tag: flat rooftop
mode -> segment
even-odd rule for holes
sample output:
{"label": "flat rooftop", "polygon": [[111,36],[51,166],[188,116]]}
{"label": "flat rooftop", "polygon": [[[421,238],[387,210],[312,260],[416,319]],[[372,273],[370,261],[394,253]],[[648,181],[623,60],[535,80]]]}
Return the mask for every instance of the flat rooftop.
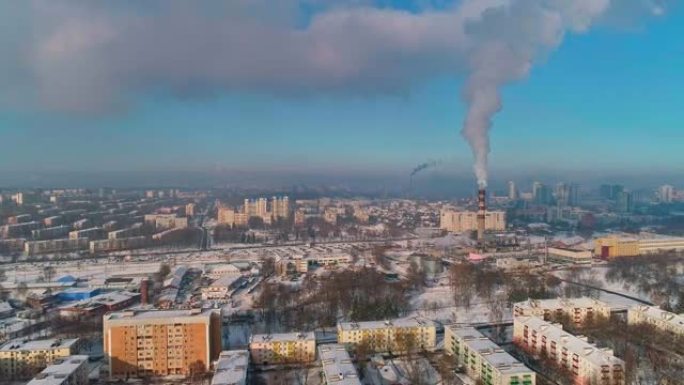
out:
{"label": "flat rooftop", "polygon": [[671,312],[665,311],[656,307],[650,306],[634,306],[628,311],[634,312],[641,313],[647,318],[663,321],[677,329],[684,330],[684,315],[679,315]]}
{"label": "flat rooftop", "polygon": [[482,359],[490,364],[494,368],[500,372],[505,374],[528,373],[533,371],[506,352],[499,346],[473,327],[459,327],[447,326],[456,335],[460,337],[470,350],[478,352]]}
{"label": "flat rooftop", "polygon": [[318,351],[326,381],[328,384],[351,385],[361,385],[356,369],[353,364],[348,353],[343,345],[337,344],[327,344],[319,346]]}
{"label": "flat rooftop", "polygon": [[401,328],[412,327],[436,327],[433,321],[421,318],[402,318],[404,319],[399,319],[384,321],[375,321],[353,322],[342,322],[338,323],[338,329],[346,330],[369,329],[381,329],[393,327]]}
{"label": "flat rooftop", "polygon": [[249,350],[235,350],[231,351],[222,351],[215,365],[215,372],[211,384],[214,385],[242,385],[246,384],[247,371],[249,358]]}
{"label": "flat rooftop", "polygon": [[191,310],[144,310],[126,311],[110,313],[104,316],[104,321],[110,323],[116,323],[120,322],[124,324],[128,322],[151,323],[161,323],[166,324],[173,323],[207,321],[214,312],[214,310],[189,309]]}
{"label": "flat rooftop", "polygon": [[24,340],[16,340],[7,342],[0,347],[0,351],[24,351],[47,350],[70,348],[80,340],[75,338],[73,339],[54,339],[34,340],[30,341]]}
{"label": "flat rooftop", "polygon": [[281,342],[294,341],[315,340],[315,332],[292,332],[290,333],[262,334],[253,334],[250,339],[250,343],[274,342],[276,341]]}
{"label": "flat rooftop", "polygon": [[56,360],[53,364],[47,367],[32,379],[27,385],[60,385],[64,383],[73,383],[73,381],[68,377],[83,365],[87,365],[88,359],[88,355],[76,355]]}
{"label": "flat rooftop", "polygon": [[537,317],[517,317],[514,322],[520,322],[543,336],[546,336],[548,340],[554,341],[561,347],[567,348],[570,353],[576,354],[595,366],[608,365],[625,364],[622,360],[614,356],[611,351],[601,349],[581,338],[573,335],[563,330],[561,325],[547,322]]}

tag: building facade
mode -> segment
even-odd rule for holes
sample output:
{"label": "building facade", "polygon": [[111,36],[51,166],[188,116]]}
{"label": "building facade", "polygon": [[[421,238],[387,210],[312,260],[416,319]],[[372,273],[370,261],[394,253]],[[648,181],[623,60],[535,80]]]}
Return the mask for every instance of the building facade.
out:
{"label": "building facade", "polygon": [[445,329],[444,349],[446,354],[454,357],[458,365],[463,367],[471,378],[482,381],[484,385],[536,385],[536,377],[535,372],[528,368],[510,355],[474,328],[470,327],[461,328],[448,325]]}
{"label": "building facade", "polygon": [[306,363],[315,361],[315,350],[316,344],[315,335],[312,331],[307,333],[291,333],[269,334],[255,334],[251,336],[249,347],[252,361],[256,364],[270,365],[275,364],[298,363]]}
{"label": "building facade", "polygon": [[388,321],[342,322],[337,324],[338,343],[352,346],[365,342],[373,352],[400,352],[408,348],[417,351],[423,350],[430,351],[434,350],[436,345],[436,326],[431,320],[418,318],[412,318]]}
{"label": "building facade", "polygon": [[563,330],[561,325],[549,323],[538,317],[526,317],[522,316],[514,318],[514,344],[529,354],[539,358],[544,358],[561,368],[568,370],[573,375],[575,385],[625,385],[625,366],[622,360],[614,356],[612,351],[608,349],[601,349],[591,344],[584,338],[577,337]]}
{"label": "building facade", "polygon": [[132,311],[106,314],[103,319],[104,352],[109,364],[111,378],[177,375],[187,375],[206,372],[214,360],[218,357],[221,350],[221,322],[218,312],[194,310],[143,311]]}
{"label": "building facade", "polygon": [[74,355],[58,359],[33,378],[27,385],[89,385],[88,355]]}
{"label": "building facade", "polygon": [[638,305],[628,309],[628,323],[631,325],[636,325],[644,323],[652,325],[658,329],[672,333],[680,336],[684,336],[684,315],[678,315],[652,306]]}
{"label": "building facade", "polygon": [[72,355],[76,353],[79,341],[78,339],[48,339],[46,340],[22,341],[11,341],[4,344],[0,349],[0,378],[5,379],[14,380],[29,379],[59,358],[64,358]]}
{"label": "building facade", "polygon": [[546,321],[552,321],[566,318],[572,321],[575,325],[580,325],[592,319],[598,315],[605,318],[610,318],[612,310],[623,310],[623,308],[618,306],[614,307],[604,302],[587,297],[581,297],[581,298],[565,299],[560,298],[540,300],[528,300],[514,304],[513,311],[514,317],[525,316],[533,316],[538,317]]}
{"label": "building facade", "polygon": [[[477,212],[448,210],[442,210],[440,213],[440,228],[450,232],[454,232],[458,233],[468,231],[473,231],[477,230]],[[502,231],[506,228],[505,212],[501,211],[487,211],[485,214],[485,230]]]}

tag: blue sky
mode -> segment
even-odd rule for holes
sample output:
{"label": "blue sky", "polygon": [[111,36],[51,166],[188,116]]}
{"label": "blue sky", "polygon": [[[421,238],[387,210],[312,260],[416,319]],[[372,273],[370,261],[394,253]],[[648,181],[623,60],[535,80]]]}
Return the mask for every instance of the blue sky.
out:
{"label": "blue sky", "polygon": [[[406,89],[394,94],[354,93],[273,94],[259,90],[220,89],[208,95],[179,97],[160,88],[134,90],[124,110],[86,115],[10,103],[0,104],[0,171],[92,171],[249,169],[324,172],[403,172],[428,159],[442,159],[445,167],[469,172],[473,160],[470,150],[459,134],[465,111],[461,96],[462,76],[441,73],[416,80]],[[495,118],[491,136],[491,168],[500,175],[512,170],[547,171],[554,172],[594,170],[601,172],[684,172],[684,108],[684,11],[679,6],[665,16],[628,29],[600,26],[585,34],[569,34],[561,46],[536,65],[528,78],[504,88],[504,109]]]}

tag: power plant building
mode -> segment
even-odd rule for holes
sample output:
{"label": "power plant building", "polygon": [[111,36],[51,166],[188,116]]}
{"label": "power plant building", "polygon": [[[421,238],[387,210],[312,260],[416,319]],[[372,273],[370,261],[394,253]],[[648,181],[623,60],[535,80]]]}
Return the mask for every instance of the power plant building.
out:
{"label": "power plant building", "polygon": [[[446,209],[440,212],[440,228],[450,232],[460,233],[468,231],[478,231],[478,213],[473,211],[459,211]],[[486,211],[484,215],[484,229],[492,231],[502,231],[506,229],[505,211]]]}

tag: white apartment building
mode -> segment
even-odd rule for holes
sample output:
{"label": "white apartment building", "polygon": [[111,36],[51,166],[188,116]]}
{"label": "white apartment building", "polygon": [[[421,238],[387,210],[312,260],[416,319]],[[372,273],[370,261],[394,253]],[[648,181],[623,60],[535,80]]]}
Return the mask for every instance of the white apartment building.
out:
{"label": "white apartment building", "polygon": [[569,370],[574,377],[576,385],[624,385],[625,366],[622,360],[614,356],[611,349],[601,349],[589,343],[585,337],[577,337],[563,330],[561,325],[549,323],[538,317],[531,317],[519,316],[514,318],[514,342],[518,347],[535,356],[545,356],[552,361]]}
{"label": "white apartment building", "polygon": [[684,336],[684,315],[677,315],[677,314],[665,311],[653,306],[638,305],[628,309],[628,324],[633,325],[644,323],[652,325],[659,329],[678,335]]}
{"label": "white apartment building", "polygon": [[464,327],[446,326],[445,331],[444,349],[446,354],[454,357],[459,365],[463,367],[469,376],[475,380],[480,379],[486,385],[536,385],[536,374],[482,334],[473,327]]}

